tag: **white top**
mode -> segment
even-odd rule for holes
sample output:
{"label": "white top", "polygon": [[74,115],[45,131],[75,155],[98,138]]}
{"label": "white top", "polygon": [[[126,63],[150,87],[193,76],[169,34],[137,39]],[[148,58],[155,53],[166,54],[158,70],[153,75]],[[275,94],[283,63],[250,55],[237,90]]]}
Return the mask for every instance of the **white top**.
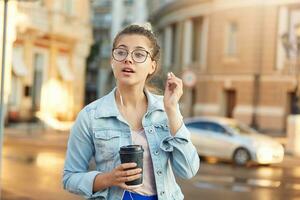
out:
{"label": "white top", "polygon": [[144,129],[142,129],[138,131],[131,131],[132,138],[133,144],[138,145],[142,145],[143,149],[144,149],[143,160],[143,182],[142,186],[132,190],[133,192],[138,193],[144,195],[155,195],[157,194],[156,190],[155,179],[153,169],[152,161],[151,157],[147,140]]}

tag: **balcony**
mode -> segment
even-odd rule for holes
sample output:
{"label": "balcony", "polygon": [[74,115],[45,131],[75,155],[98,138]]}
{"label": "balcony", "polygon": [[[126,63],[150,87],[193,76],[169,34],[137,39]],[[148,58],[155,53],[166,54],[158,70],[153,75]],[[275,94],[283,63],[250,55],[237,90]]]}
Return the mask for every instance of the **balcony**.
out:
{"label": "balcony", "polygon": [[78,18],[77,16],[69,15],[60,11],[53,10],[49,10],[47,7],[43,7],[39,5],[29,5],[21,3],[18,6],[19,16],[20,20],[19,21],[18,26],[24,29],[31,29],[48,33],[56,35],[73,39],[87,38],[91,38],[90,27],[89,18],[84,16]]}
{"label": "balcony", "polygon": [[24,29],[28,28],[41,31],[44,32],[48,32],[49,30],[49,14],[47,8],[39,6],[39,5],[34,6],[24,3],[19,3],[17,7],[18,11],[18,25],[19,27]]}

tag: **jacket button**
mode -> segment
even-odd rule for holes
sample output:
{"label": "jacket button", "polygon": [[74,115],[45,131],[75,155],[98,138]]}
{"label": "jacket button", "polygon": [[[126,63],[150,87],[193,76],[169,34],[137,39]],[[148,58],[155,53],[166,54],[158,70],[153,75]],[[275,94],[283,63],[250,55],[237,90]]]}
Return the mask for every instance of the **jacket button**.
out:
{"label": "jacket button", "polygon": [[151,129],[150,127],[149,132],[149,133],[153,133],[154,132],[152,127]]}
{"label": "jacket button", "polygon": [[164,190],[163,192],[162,190],[160,193],[161,196],[165,194]]}
{"label": "jacket button", "polygon": [[160,170],[158,170],[157,173],[159,176],[162,175],[162,171]]}
{"label": "jacket button", "polygon": [[153,153],[156,155],[159,155],[159,150],[157,150]]}

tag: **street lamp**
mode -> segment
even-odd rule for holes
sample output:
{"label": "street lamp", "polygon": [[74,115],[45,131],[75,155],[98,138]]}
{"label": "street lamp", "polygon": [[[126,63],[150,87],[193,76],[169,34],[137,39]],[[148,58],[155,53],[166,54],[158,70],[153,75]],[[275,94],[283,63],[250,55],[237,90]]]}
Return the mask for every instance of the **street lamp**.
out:
{"label": "street lamp", "polygon": [[294,94],[296,95],[292,97],[292,106],[291,104],[292,109],[291,110],[292,114],[300,114],[300,100],[299,81],[300,83],[299,76],[299,72],[300,68],[299,64],[300,52],[300,23],[297,27],[296,25],[296,32],[295,30],[296,36],[296,48],[294,48],[293,44],[290,42],[288,33],[284,33],[281,37],[282,42],[284,49],[285,49],[287,58],[288,58],[289,60],[291,51],[295,51],[296,55],[295,72],[296,85],[294,89]]}
{"label": "street lamp", "polygon": [[[4,121],[4,88],[5,70],[5,58],[6,52],[5,54],[6,48],[6,35],[7,11],[7,6],[8,0],[4,0],[4,6],[3,25],[3,29],[2,48],[2,56],[1,79],[1,83],[0,106],[0,143],[1,141],[0,148],[0,153],[2,153],[2,140]],[[0,168],[1,170],[1,165]],[[1,154],[0,156],[1,158]]]}

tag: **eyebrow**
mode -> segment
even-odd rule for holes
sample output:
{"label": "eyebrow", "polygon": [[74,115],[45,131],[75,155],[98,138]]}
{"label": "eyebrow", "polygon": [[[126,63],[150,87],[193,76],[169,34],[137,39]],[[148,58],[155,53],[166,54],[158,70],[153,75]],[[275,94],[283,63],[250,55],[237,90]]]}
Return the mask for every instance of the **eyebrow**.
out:
{"label": "eyebrow", "polygon": [[[141,46],[137,46],[133,48],[136,49],[140,49],[147,50],[147,49]],[[119,45],[117,48],[123,47],[127,49],[128,49],[128,46],[124,45]]]}

